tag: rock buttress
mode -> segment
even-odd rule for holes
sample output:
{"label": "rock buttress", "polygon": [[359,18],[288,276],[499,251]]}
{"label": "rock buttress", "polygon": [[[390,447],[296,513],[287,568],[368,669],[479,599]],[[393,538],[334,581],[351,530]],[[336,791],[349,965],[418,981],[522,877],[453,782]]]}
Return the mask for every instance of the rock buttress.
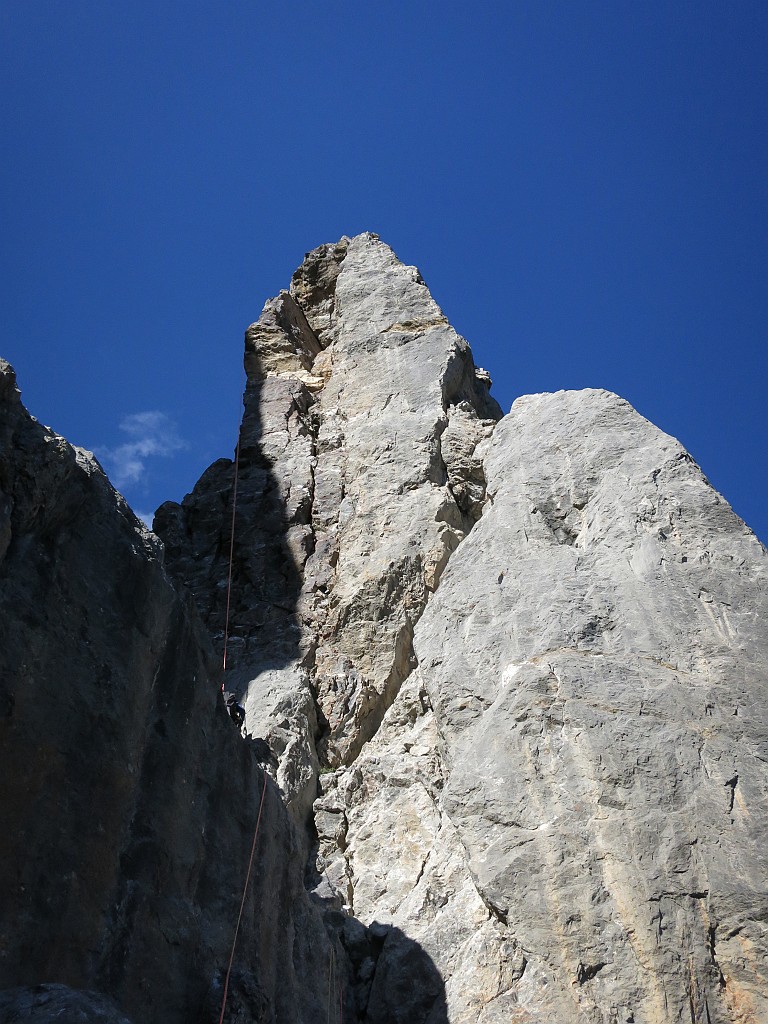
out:
{"label": "rock buttress", "polygon": [[[490,377],[475,366],[467,343],[450,326],[414,267],[404,266],[375,235],[363,235],[309,252],[287,291],[267,303],[258,322],[247,330],[245,411],[240,440],[240,480],[234,544],[233,608],[226,685],[243,696],[249,732],[266,738],[273,756],[275,777],[295,816],[308,827],[309,883],[330,906],[356,905],[349,865],[342,853],[345,819],[334,791],[337,775],[320,777],[326,795],[312,814],[319,768],[356,764],[415,665],[412,633],[452,554],[482,514],[486,483],[477,450],[502,413],[489,394]],[[168,503],[157,512],[155,528],[167,544],[169,567],[192,589],[215,644],[223,642],[223,593],[228,564],[233,466],[224,460],[212,467],[180,505]],[[394,1012],[414,1021],[445,1019],[445,988],[432,960],[414,938],[389,924],[376,922],[376,908],[361,902],[372,930],[365,942],[353,943],[357,958],[356,1004],[372,1023]],[[456,839],[453,866],[462,876],[475,912],[487,913],[468,877]],[[377,837],[382,852],[392,849],[386,829]],[[313,838],[321,844],[317,863],[310,850]]]}
{"label": "rock buttress", "polygon": [[[489,434],[501,411],[488,393],[489,376],[475,368],[468,345],[447,322],[414,267],[405,267],[375,235],[363,235],[310,252],[288,291],[269,301],[246,335],[246,393],[240,457],[241,485],[237,512],[230,687],[243,694],[250,731],[266,736],[280,763],[278,778],[289,801],[305,816],[314,793],[317,757],[330,766],[353,760],[377,728],[413,664],[412,631],[451,554],[480,515],[485,487],[475,448]],[[192,587],[215,642],[223,635],[221,590],[228,562],[229,536],[225,512],[231,489],[231,466],[223,462],[211,468],[181,505],[166,504],[158,512],[154,527],[167,543],[170,568]]]}
{"label": "rock buttress", "polygon": [[[238,588],[232,680],[247,701],[249,729],[267,737],[283,794],[318,842],[318,894],[344,904],[369,929],[355,946],[357,1004],[370,1022],[398,1017],[489,1024],[505,1021],[755,1023],[764,1019],[765,856],[759,838],[765,822],[766,700],[765,551],[709,485],[681,447],[605,391],[522,398],[491,437],[498,411],[464,341],[450,328],[414,268],[405,267],[372,235],[316,249],[246,335],[246,407],[241,443],[249,493],[235,537]],[[171,564],[192,586],[215,641],[222,637],[221,588],[227,561],[231,463],[214,466],[181,506],[164,506],[156,523],[168,542]],[[430,1004],[431,976],[415,945],[445,986]],[[321,761],[320,796],[308,815]]]}
{"label": "rock buttress", "polygon": [[[484,448],[490,506],[454,557],[416,632],[419,686],[434,714],[444,787],[437,803],[461,839],[472,877],[498,938],[523,958],[498,991],[478,995],[478,1022],[525,1019],[591,1022],[754,1022],[768,1019],[768,919],[766,829],[768,778],[768,599],[766,550],[707,482],[683,447],[640,417],[626,402],[602,390],[532,396],[518,400]],[[414,895],[392,918],[406,931]],[[347,848],[365,847],[349,822]],[[424,938],[439,968],[448,961]],[[492,959],[505,963],[502,945]]]}
{"label": "rock buttress", "polygon": [[[78,1019],[106,1020],[110,995],[122,1014],[148,1024],[217,1020],[223,974],[229,955],[264,778],[248,743],[242,741],[222,704],[213,652],[190,601],[179,596],[162,566],[162,548],[113,489],[90,454],[74,448],[30,417],[22,406],[11,366],[0,360],[0,801],[3,811],[0,845],[0,980],[2,1019],[52,1020],[59,1012],[79,1013]],[[230,1007],[247,1020],[307,1023],[320,1019],[327,1009],[329,938],[303,887],[305,853],[276,788],[270,781],[233,973]],[[339,977],[343,979],[345,958],[338,945]]]}

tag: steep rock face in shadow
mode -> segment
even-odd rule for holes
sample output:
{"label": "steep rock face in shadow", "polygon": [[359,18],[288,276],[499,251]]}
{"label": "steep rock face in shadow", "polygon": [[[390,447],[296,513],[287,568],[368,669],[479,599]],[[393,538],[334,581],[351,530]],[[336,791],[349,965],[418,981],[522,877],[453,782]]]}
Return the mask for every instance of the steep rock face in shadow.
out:
{"label": "steep rock face in shadow", "polygon": [[[0,797],[4,825],[0,831],[0,990],[51,983],[108,994],[122,1013],[138,1022],[185,1022],[218,1018],[222,974],[228,959],[265,777],[222,705],[213,654],[190,601],[180,597],[163,569],[161,544],[138,521],[89,453],[74,448],[30,417],[22,407],[11,366],[0,361]],[[232,980],[232,1000],[252,1021],[315,1021],[326,1011],[331,942],[303,887],[304,851],[275,786],[269,782]],[[108,1020],[107,1000],[60,989],[2,994],[2,1020],[52,1020],[67,1012],[81,1020]],[[342,946],[336,941],[339,985],[347,972]]]}

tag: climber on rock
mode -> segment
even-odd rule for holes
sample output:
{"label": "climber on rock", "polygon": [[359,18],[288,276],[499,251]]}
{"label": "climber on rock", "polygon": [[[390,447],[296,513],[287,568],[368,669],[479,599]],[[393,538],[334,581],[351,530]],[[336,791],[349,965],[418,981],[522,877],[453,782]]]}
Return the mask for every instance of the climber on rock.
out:
{"label": "climber on rock", "polygon": [[223,694],[226,707],[229,714],[232,719],[239,728],[244,724],[245,718],[245,709],[238,701],[235,694],[227,691],[226,690]]}

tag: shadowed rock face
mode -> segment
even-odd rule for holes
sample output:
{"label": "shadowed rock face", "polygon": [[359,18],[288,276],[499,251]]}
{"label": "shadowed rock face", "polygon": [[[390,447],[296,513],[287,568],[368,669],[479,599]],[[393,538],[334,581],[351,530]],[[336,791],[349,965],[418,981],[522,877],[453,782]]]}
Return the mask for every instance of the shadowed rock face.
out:
{"label": "shadowed rock face", "polygon": [[[142,1022],[195,1022],[218,991],[229,954],[265,777],[225,711],[219,693],[217,662],[190,602],[178,594],[162,566],[162,549],[109,484],[91,454],[73,448],[29,416],[21,404],[11,367],[0,361],[0,801],[3,818],[0,841],[0,989],[53,983],[110,994],[123,1015]],[[274,784],[267,784],[261,831],[236,957],[232,998],[251,1008],[249,1020],[308,1021],[318,1019],[327,1005],[327,963],[332,945],[338,945],[340,985],[348,971],[342,947],[331,941],[303,887],[304,851]],[[0,996],[1,1020],[93,1020],[118,1021],[86,992],[28,989]]]}
{"label": "shadowed rock face", "polygon": [[53,1020],[93,1024],[131,1024],[112,1002],[99,993],[73,990],[63,985],[38,985],[32,989],[12,989],[0,992],[0,1020],[22,1024],[46,1024]]}
{"label": "shadowed rock face", "polygon": [[[28,987],[0,994],[0,1008],[14,1020],[47,1021],[45,1006],[86,1008],[84,1020],[217,1021],[226,959],[265,768],[270,778],[256,872],[232,978],[228,1022],[401,1021],[410,1024],[632,1024],[757,1024],[768,1019],[766,856],[768,609],[765,550],[708,484],[684,449],[607,391],[563,392],[520,399],[502,421],[485,375],[435,304],[415,268],[403,266],[376,236],[367,234],[315,249],[247,333],[227,683],[246,703],[248,739],[241,740],[218,700],[233,503],[234,463],[223,458],[209,469],[181,505],[166,503],[154,520],[166,555],[109,486],[95,462],[25,416],[4,363],[0,466],[1,751],[3,804],[12,826],[1,834],[0,985]],[[42,982],[66,983],[71,989],[29,989]]]}

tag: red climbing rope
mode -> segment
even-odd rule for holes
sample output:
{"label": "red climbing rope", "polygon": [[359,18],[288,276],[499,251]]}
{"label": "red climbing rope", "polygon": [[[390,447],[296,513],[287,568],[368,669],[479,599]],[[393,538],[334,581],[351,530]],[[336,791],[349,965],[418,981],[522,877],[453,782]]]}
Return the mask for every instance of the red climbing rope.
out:
{"label": "red climbing rope", "polygon": [[240,440],[241,430],[238,428],[238,437],[235,456],[233,490],[231,529],[228,574],[225,619],[225,629],[223,654],[222,681],[221,688],[224,692],[224,676],[226,672],[227,652],[229,633],[229,625],[234,544],[236,511],[237,507],[237,496],[240,450]]}
{"label": "red climbing rope", "polygon": [[[223,1024],[229,985],[239,931],[248,890],[267,787],[266,773],[262,771],[262,791],[257,818],[236,926],[225,979],[219,1024]],[[232,510],[225,621],[221,691],[224,691],[224,678],[226,671],[233,565],[233,561],[240,451],[241,428],[239,429],[235,456],[233,486]]]}
{"label": "red climbing rope", "polygon": [[334,1004],[335,986],[335,959],[333,946],[331,944],[329,955],[329,971],[328,996],[327,1019],[327,1024],[331,1024],[331,1020],[332,1008]]}
{"label": "red climbing rope", "polygon": [[[331,944],[329,955],[327,1024],[334,1024],[338,1019],[338,1024],[343,1024],[343,979],[341,972],[337,972],[337,968],[334,948]],[[338,1004],[338,1017],[335,1015]]]}
{"label": "red climbing rope", "polygon": [[257,820],[255,829],[241,902],[226,974],[219,1024],[223,1024],[228,989],[238,935],[248,889],[259,830],[262,813],[267,787],[267,780],[266,773],[262,771],[263,777],[263,787]]}
{"label": "red climbing rope", "polygon": [[[267,779],[266,772],[262,771],[263,785],[256,825],[254,832],[246,876],[225,979],[219,1023],[223,1024],[229,985],[239,931],[248,890],[267,787]],[[221,690],[225,689],[224,679],[226,671],[233,568],[234,543],[237,500],[241,432],[239,429],[235,456],[233,486],[232,511],[226,605]],[[343,980],[337,978],[335,952],[331,945],[329,968],[328,1024],[331,1024],[331,1009],[335,1002],[337,980],[339,985],[338,992],[339,1024],[343,1024]]]}

